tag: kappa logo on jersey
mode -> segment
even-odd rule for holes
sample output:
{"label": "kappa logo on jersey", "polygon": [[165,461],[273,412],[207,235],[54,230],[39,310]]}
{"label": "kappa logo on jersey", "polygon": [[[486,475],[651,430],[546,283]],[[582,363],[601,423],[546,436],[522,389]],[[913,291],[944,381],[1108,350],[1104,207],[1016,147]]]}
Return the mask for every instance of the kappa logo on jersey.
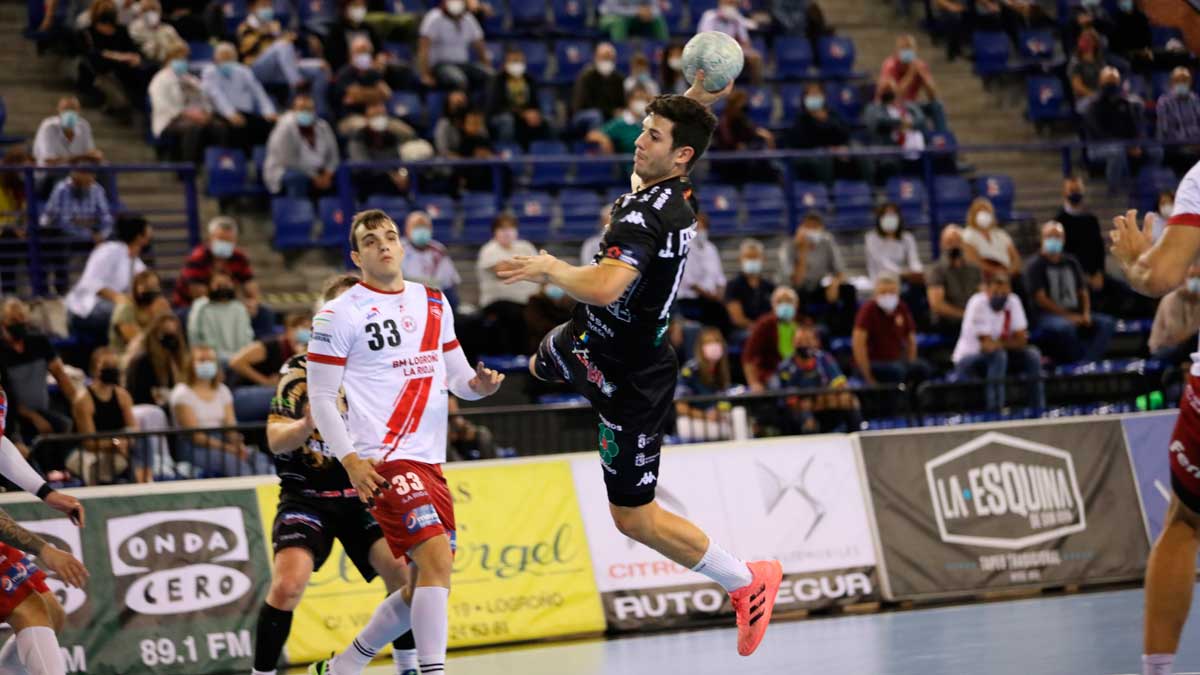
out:
{"label": "kappa logo on jersey", "polygon": [[406,528],[411,535],[427,527],[441,524],[441,521],[434,507],[428,504],[424,504],[408,512],[405,517],[405,524]]}
{"label": "kappa logo on jersey", "polygon": [[650,472],[645,472],[642,478],[638,481],[637,486],[646,486],[654,484],[656,481],[656,477],[654,473]]}
{"label": "kappa logo on jersey", "polygon": [[613,460],[619,454],[620,450],[619,446],[615,439],[615,435],[612,429],[602,423],[599,427],[599,435],[598,440],[599,450],[602,461],[606,466],[610,466]]}
{"label": "kappa logo on jersey", "polygon": [[643,214],[639,211],[631,211],[624,216],[619,222],[625,222],[642,226],[644,229],[646,225]]}

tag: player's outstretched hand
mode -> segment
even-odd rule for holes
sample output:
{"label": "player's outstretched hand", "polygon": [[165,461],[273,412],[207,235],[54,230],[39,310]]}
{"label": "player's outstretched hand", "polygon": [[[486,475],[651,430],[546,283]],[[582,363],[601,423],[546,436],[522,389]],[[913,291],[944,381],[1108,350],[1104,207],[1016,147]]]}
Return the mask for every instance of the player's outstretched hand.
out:
{"label": "player's outstretched hand", "polygon": [[475,370],[476,376],[469,381],[468,386],[475,392],[484,397],[489,396],[497,392],[506,376],[492,369],[486,368],[482,362],[478,362]]}
{"label": "player's outstretched hand", "polygon": [[1110,235],[1113,243],[1111,247],[1112,252],[1124,266],[1132,265],[1145,251],[1151,248],[1152,244],[1151,234],[1153,230],[1150,213],[1146,214],[1144,227],[1139,228],[1137,221],[1137,213],[1136,209],[1130,209],[1123,215],[1119,215],[1113,218],[1114,228]]}
{"label": "player's outstretched hand", "polygon": [[78,527],[82,528],[84,524],[85,513],[84,508],[80,501],[75,497],[55,491],[50,493],[46,496],[45,503],[50,507],[69,516],[73,523]]}
{"label": "player's outstretched hand", "polygon": [[704,88],[704,84],[705,74],[703,69],[697,69],[692,84],[684,95],[706,106],[712,106],[715,102],[731,93],[734,87],[734,81],[729,82],[726,87],[716,92],[710,92]]}
{"label": "player's outstretched hand", "polygon": [[383,492],[388,486],[388,481],[376,472],[374,468],[375,464],[374,460],[364,460],[351,451],[342,461],[344,467],[354,488],[358,493],[361,501],[368,504],[373,504],[374,498]]}
{"label": "player's outstretched hand", "polygon": [[511,284],[521,281],[530,281],[536,283],[549,283],[548,274],[553,265],[557,263],[558,259],[544,250],[541,250],[538,256],[518,256],[498,263],[495,268],[497,276],[507,284]]}
{"label": "player's outstretched hand", "polygon": [[57,574],[62,581],[81,589],[85,588],[89,577],[89,573],[81,562],[68,553],[56,548],[48,542],[38,555],[38,561],[41,565]]}

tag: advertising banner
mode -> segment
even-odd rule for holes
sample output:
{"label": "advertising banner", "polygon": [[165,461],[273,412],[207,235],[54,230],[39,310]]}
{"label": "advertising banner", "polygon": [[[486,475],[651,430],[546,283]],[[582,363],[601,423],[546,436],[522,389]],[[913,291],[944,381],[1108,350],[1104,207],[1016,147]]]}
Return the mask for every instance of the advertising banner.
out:
{"label": "advertising banner", "polygon": [[82,531],[38,502],[7,503],[4,508],[24,525],[82,560],[92,574],[87,590],[72,589],[52,576],[48,583],[67,611],[67,624],[60,637],[69,673],[192,675],[206,673],[246,672],[251,668],[252,630],[257,610],[266,592],[269,577],[253,490],[214,489],[198,492],[84,498],[87,515],[86,529]]}
{"label": "advertising banner", "polygon": [[1169,461],[1169,446],[1178,411],[1170,411],[1125,417],[1122,421],[1144,511],[1149,540],[1153,544],[1162,530],[1165,516],[1172,492]]}
{"label": "advertising banner", "polygon": [[[785,575],[776,611],[819,608],[878,599],[874,549],[852,445],[846,436],[823,436],[810,439],[792,438],[670,449],[663,455],[657,495],[660,506],[692,521],[731,552],[746,560],[777,558],[783,563]],[[598,585],[609,627],[618,630],[694,625],[733,616],[727,594],[704,576],[668,561],[658,553],[621,535],[612,523],[599,457],[582,455],[572,461]]]}
{"label": "advertising banner", "polygon": [[[570,465],[565,461],[542,461],[477,466],[449,465],[445,472],[454,499],[457,525],[457,547],[450,600],[450,647],[464,647],[604,631],[604,623]],[[381,580],[367,585],[337,543],[327,563],[313,578],[295,615],[286,654],[293,664],[321,658],[348,645],[385,595]],[[261,487],[259,493],[265,533],[274,517],[278,486]]]}
{"label": "advertising banner", "polygon": [[885,597],[889,599],[946,596],[1017,587],[1139,579],[1143,576],[1148,549],[1136,490],[1119,419],[1089,420],[983,426],[941,431],[867,434],[859,436],[880,542]]}

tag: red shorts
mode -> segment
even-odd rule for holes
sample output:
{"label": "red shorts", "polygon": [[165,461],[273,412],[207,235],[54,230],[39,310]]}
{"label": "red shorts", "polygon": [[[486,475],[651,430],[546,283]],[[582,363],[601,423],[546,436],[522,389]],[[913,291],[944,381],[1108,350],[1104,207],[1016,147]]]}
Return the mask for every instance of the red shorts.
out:
{"label": "red shorts", "polygon": [[397,460],[375,466],[376,471],[390,482],[390,487],[376,498],[371,513],[379,524],[394,555],[398,558],[407,555],[408,551],[425,541],[441,534],[449,535],[452,552],[455,547],[455,524],[452,498],[440,466],[409,460]]}
{"label": "red shorts", "polygon": [[22,551],[5,544],[0,544],[0,618],[7,619],[16,607],[32,593],[46,593],[51,592],[46,583],[46,576]]}
{"label": "red shorts", "polygon": [[1178,418],[1173,432],[1169,449],[1171,476],[1173,489],[1180,501],[1194,511],[1200,512],[1200,378],[1189,374],[1180,402]]}

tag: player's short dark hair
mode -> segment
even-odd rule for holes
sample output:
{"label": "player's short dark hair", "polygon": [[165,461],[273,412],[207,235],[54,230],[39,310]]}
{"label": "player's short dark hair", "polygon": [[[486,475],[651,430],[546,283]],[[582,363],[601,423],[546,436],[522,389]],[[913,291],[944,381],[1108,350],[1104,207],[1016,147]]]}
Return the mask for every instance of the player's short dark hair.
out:
{"label": "player's short dark hair", "polygon": [[148,221],[144,217],[133,215],[127,215],[119,218],[116,223],[115,228],[116,239],[122,243],[129,244],[145,233],[149,225]]}
{"label": "player's short dark hair", "polygon": [[689,172],[707,149],[718,122],[717,118],[705,105],[684,96],[676,95],[659,95],[647,107],[646,112],[669,120],[673,123],[672,132],[672,150],[684,147],[692,147],[695,153],[686,168]]}
{"label": "player's short dark hair", "polygon": [[360,228],[367,231],[371,231],[389,225],[399,234],[399,228],[386,212],[378,209],[369,209],[358,213],[353,217],[349,231],[349,242],[352,251],[359,251],[357,233]]}
{"label": "player's short dark hair", "polygon": [[358,284],[359,280],[357,276],[350,274],[338,274],[327,279],[322,286],[321,296],[324,303],[332,300],[346,290]]}
{"label": "player's short dark hair", "polygon": [[508,212],[503,212],[496,215],[493,220],[491,226],[492,234],[504,227],[513,227],[515,228],[519,226],[516,216]]}

